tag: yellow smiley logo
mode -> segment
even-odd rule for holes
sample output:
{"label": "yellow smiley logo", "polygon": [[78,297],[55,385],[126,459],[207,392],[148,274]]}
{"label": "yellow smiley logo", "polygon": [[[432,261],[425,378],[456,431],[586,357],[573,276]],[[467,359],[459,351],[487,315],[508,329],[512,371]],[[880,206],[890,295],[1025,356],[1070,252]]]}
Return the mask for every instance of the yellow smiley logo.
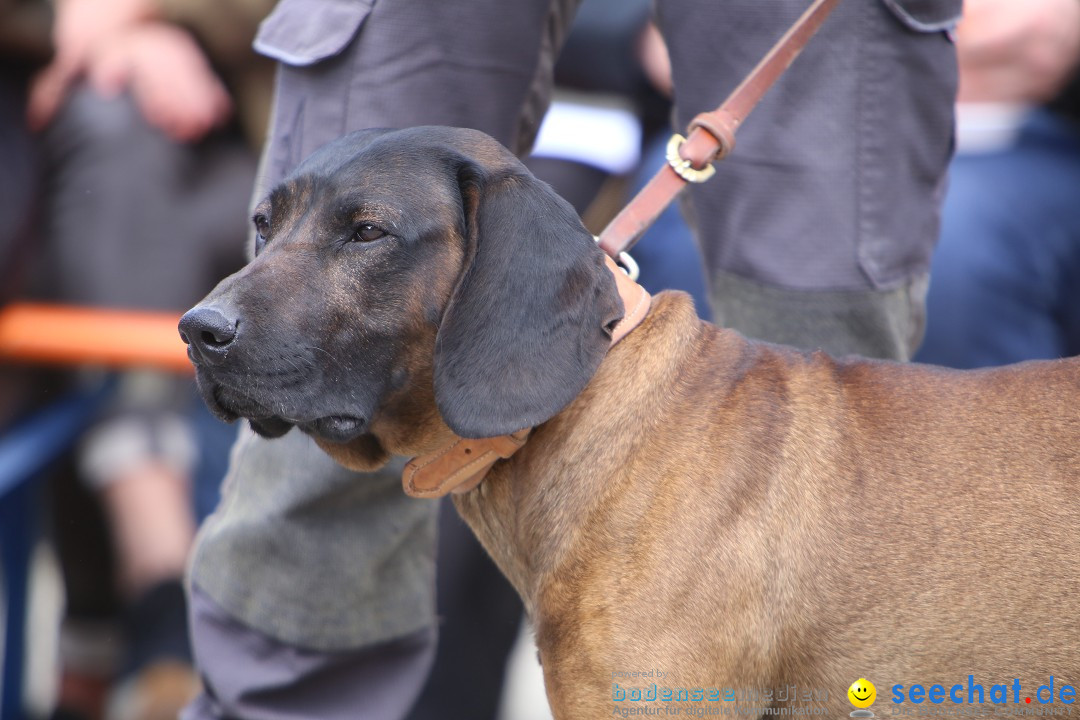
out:
{"label": "yellow smiley logo", "polygon": [[853,706],[861,709],[866,708],[873,704],[876,698],[876,689],[874,685],[864,678],[860,678],[851,685],[848,690],[848,697]]}

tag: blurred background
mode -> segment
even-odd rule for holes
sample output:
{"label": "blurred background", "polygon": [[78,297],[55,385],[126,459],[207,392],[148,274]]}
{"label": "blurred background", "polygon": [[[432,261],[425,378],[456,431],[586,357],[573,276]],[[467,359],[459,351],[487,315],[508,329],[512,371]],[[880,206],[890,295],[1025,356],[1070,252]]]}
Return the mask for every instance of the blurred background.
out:
{"label": "blurred background", "polygon": [[[272,65],[249,50],[251,39],[273,0],[139,1],[153,17],[103,47],[88,45],[86,28],[108,20],[94,0],[0,0],[0,543],[3,595],[0,719],[171,719],[199,686],[187,642],[182,576],[195,529],[214,507],[235,430],[211,418],[197,398],[175,326],[178,315],[244,262],[250,196],[271,93]],[[918,360],[962,368],[1080,353],[1080,4],[1073,0],[968,0],[956,39],[961,63],[957,148],[929,294],[927,336]],[[663,43],[650,21],[650,0],[586,0],[556,70],[558,92],[528,164],[577,208],[596,233],[663,163],[672,90]],[[518,600],[447,502],[441,511],[438,589],[440,640],[436,666],[410,718],[533,720],[548,717],[533,643]],[[676,209],[670,209],[634,250],[646,288],[689,291],[702,317],[710,317],[697,244]]]}

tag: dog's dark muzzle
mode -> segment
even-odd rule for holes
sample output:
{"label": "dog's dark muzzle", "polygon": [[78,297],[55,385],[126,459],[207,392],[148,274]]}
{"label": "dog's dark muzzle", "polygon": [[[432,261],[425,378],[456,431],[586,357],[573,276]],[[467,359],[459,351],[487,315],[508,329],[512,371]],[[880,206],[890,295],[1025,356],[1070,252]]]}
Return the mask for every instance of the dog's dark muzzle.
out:
{"label": "dog's dark muzzle", "polygon": [[196,366],[204,364],[221,365],[227,358],[230,347],[235,343],[238,333],[239,319],[231,314],[212,306],[197,306],[185,314],[181,319],[178,326],[182,340],[187,344],[189,357]]}
{"label": "dog's dark muzzle", "polygon": [[[189,358],[195,366],[198,387],[207,406],[222,420],[230,422],[241,416],[250,418],[270,415],[261,405],[229,389],[220,380],[233,374],[228,365],[230,349],[235,348],[238,337],[239,319],[235,314],[214,305],[199,305],[184,314],[178,325],[181,338],[187,345]],[[235,352],[231,365],[238,365],[238,359]],[[285,429],[275,428],[280,435]],[[270,422],[274,426],[280,423]]]}
{"label": "dog's dark muzzle", "polygon": [[188,355],[195,367],[198,389],[205,403],[217,417],[229,423],[241,416],[248,419],[253,429],[263,437],[278,437],[296,425],[306,433],[335,442],[347,442],[366,432],[368,419],[365,414],[347,412],[324,415],[310,411],[321,404],[312,400],[311,378],[322,375],[305,353],[259,352],[269,344],[260,340],[258,332],[246,332],[242,338],[240,313],[230,311],[226,305],[212,302],[196,306],[181,318],[178,328],[182,339],[188,346]]}

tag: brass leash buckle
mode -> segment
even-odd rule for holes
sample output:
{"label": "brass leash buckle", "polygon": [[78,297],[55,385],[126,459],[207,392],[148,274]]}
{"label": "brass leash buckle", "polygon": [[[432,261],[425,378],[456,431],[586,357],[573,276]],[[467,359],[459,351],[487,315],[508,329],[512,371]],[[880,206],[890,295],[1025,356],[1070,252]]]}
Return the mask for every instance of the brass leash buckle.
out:
{"label": "brass leash buckle", "polygon": [[700,183],[707,181],[714,175],[716,170],[714,165],[710,164],[700,169],[693,168],[690,161],[685,159],[680,155],[679,150],[686,140],[682,135],[675,133],[667,144],[666,155],[667,162],[680,177],[689,182]]}

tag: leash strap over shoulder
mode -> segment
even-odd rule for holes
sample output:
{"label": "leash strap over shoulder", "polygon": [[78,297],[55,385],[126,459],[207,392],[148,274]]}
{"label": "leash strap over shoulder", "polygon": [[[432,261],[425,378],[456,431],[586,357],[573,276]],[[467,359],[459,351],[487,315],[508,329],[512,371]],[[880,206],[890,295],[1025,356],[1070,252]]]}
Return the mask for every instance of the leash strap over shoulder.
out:
{"label": "leash strap over shoulder", "polygon": [[668,163],[608,225],[599,236],[599,245],[609,256],[616,258],[631,247],[689,182],[703,182],[713,175],[714,169],[711,163],[724,157],[734,148],[736,131],[765,93],[791,64],[840,0],[815,0],[812,4],[723,103],[716,110],[699,114],[691,121],[687,139],[675,134],[668,146]]}

